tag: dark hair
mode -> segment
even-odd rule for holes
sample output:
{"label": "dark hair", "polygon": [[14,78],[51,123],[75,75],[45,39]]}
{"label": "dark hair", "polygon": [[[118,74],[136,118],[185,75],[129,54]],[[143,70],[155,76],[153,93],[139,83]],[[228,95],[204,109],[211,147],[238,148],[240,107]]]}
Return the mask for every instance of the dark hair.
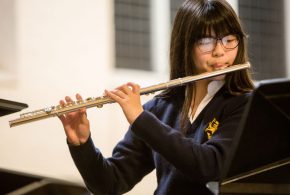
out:
{"label": "dark hair", "polygon": [[[234,64],[241,64],[247,62],[248,58],[246,40],[246,35],[242,28],[239,20],[235,12],[226,0],[186,0],[179,9],[176,15],[172,31],[170,47],[170,64],[171,70],[170,75],[170,79],[174,79],[197,74],[192,55],[193,48],[197,40],[207,35],[213,31],[217,37],[221,37],[224,35],[231,33],[238,35],[239,41],[238,52]],[[242,70],[240,71],[236,71],[227,75],[225,79],[225,87],[230,94],[237,95],[251,91],[253,88],[253,84],[248,70]],[[185,125],[188,118],[188,113],[194,99],[193,92],[195,89],[195,84],[173,89],[168,89],[161,94],[162,97],[172,96],[182,100],[183,103],[180,122],[182,130],[184,131]]]}

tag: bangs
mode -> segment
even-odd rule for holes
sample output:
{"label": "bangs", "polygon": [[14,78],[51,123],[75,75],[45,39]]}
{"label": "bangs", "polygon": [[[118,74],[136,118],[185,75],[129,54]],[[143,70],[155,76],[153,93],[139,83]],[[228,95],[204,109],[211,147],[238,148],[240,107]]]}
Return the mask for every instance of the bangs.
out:
{"label": "bangs", "polygon": [[196,37],[200,38],[203,37],[209,36],[222,37],[228,34],[236,34],[240,36],[244,36],[243,32],[240,25],[239,24],[238,18],[231,12],[230,12],[222,6],[219,6],[213,3],[211,5],[211,1],[208,1],[204,6],[201,12],[200,13],[199,21],[197,21],[197,26]]}

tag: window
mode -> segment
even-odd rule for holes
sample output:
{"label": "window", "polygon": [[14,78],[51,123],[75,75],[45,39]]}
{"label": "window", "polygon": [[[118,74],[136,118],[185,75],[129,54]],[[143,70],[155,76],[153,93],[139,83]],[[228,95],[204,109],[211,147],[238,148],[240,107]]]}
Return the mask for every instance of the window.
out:
{"label": "window", "polygon": [[150,0],[115,0],[115,32],[116,54],[116,68],[123,68],[130,69],[145,70],[149,71],[152,70],[151,60],[150,53],[151,44],[150,21]]}
{"label": "window", "polygon": [[254,71],[254,77],[256,80],[267,79],[282,77],[286,77],[286,58],[285,51],[286,47],[285,43],[284,22],[284,1],[268,0],[239,0],[239,13],[240,17],[249,36],[249,52],[250,60],[252,64]]}
{"label": "window", "polygon": [[13,0],[9,1],[8,0],[4,1],[0,1],[0,19],[1,17],[0,24],[0,86],[3,87],[11,86],[15,84],[16,75],[16,48],[15,21],[15,16],[14,11],[15,7],[15,3]]}

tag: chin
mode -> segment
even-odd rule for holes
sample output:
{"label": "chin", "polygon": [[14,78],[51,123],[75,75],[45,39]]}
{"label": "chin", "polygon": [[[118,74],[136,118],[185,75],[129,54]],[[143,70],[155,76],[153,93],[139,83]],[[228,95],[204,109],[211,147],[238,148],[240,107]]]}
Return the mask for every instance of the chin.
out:
{"label": "chin", "polygon": [[218,75],[220,76],[212,77],[211,80],[216,81],[220,81],[225,79],[226,75]]}

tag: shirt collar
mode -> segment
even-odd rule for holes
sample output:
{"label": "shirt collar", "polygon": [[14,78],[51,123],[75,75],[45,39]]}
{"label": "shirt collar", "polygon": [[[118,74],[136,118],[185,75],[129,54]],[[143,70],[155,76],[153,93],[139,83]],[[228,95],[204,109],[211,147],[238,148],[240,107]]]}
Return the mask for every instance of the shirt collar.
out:
{"label": "shirt collar", "polygon": [[213,96],[221,89],[225,82],[224,80],[218,80],[216,81],[211,81],[208,85],[207,92],[208,94],[206,95],[210,96]]}
{"label": "shirt collar", "polygon": [[206,95],[201,102],[198,107],[193,117],[192,112],[192,108],[190,107],[188,115],[190,121],[192,124],[200,113],[210,101],[219,90],[221,89],[225,82],[224,80],[214,80],[209,83],[207,89],[207,93]]}

